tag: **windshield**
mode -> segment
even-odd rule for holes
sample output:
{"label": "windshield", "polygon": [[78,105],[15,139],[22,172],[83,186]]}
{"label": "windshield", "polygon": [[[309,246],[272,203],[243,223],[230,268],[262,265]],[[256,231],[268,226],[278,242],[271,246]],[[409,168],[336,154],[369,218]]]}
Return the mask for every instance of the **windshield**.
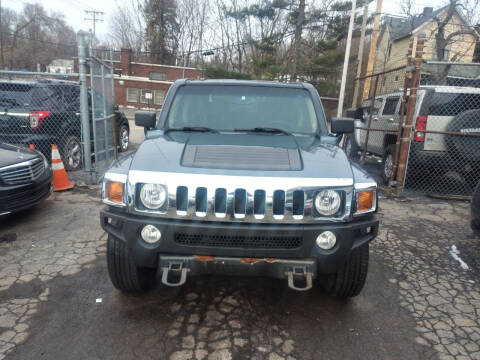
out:
{"label": "windshield", "polygon": [[274,128],[297,134],[313,134],[317,132],[318,122],[310,94],[307,90],[295,88],[255,86],[194,86],[182,86],[176,94],[167,118],[166,127],[171,128],[196,127],[206,127],[220,131],[233,131],[237,129],[247,129],[259,127]]}

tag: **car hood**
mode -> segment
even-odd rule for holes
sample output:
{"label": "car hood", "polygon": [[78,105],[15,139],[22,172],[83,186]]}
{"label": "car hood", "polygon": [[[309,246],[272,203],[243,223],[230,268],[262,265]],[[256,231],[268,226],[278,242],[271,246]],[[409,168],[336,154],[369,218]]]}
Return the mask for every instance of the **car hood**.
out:
{"label": "car hood", "polygon": [[223,134],[201,133],[170,133],[149,139],[142,143],[134,156],[130,166],[130,170],[159,172],[243,176],[320,178],[339,179],[351,179],[353,184],[353,175],[351,166],[344,152],[336,146],[325,144],[315,137],[256,134]]}
{"label": "car hood", "polygon": [[0,143],[0,168],[26,161],[38,157],[38,154],[34,151],[27,148],[18,147],[13,145],[8,144]]}

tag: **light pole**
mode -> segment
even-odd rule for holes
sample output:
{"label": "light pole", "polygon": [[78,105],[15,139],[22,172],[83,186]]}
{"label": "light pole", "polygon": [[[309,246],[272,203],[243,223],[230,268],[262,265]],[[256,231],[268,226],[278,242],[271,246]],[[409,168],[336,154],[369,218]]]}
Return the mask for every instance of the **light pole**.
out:
{"label": "light pole", "polygon": [[351,43],[353,29],[355,16],[356,6],[356,0],[352,0],[352,8],[350,16],[346,48],[344,62],[342,74],[341,86],[340,90],[338,106],[337,111],[337,117],[341,117],[343,111],[343,107],[345,91],[346,80],[348,69],[348,64],[350,55]]}

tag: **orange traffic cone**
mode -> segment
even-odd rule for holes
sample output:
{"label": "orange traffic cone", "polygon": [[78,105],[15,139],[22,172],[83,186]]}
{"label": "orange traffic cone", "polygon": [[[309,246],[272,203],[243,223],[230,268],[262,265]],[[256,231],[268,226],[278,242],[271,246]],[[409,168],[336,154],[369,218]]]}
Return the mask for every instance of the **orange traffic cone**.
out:
{"label": "orange traffic cone", "polygon": [[76,184],[70,181],[69,180],[59,153],[57,146],[54,144],[52,144],[52,162],[53,178],[52,183],[54,186],[54,191],[60,191],[70,189]]}

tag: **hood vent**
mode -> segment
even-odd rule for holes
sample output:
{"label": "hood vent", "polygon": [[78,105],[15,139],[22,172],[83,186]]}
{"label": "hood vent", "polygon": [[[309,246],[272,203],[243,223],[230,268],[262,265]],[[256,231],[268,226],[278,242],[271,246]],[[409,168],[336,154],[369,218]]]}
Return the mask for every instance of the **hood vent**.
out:
{"label": "hood vent", "polygon": [[243,170],[259,170],[282,171],[297,171],[302,170],[300,155],[298,149],[279,148],[258,146],[220,145],[186,145],[181,164],[186,167],[209,168],[220,169]]}

